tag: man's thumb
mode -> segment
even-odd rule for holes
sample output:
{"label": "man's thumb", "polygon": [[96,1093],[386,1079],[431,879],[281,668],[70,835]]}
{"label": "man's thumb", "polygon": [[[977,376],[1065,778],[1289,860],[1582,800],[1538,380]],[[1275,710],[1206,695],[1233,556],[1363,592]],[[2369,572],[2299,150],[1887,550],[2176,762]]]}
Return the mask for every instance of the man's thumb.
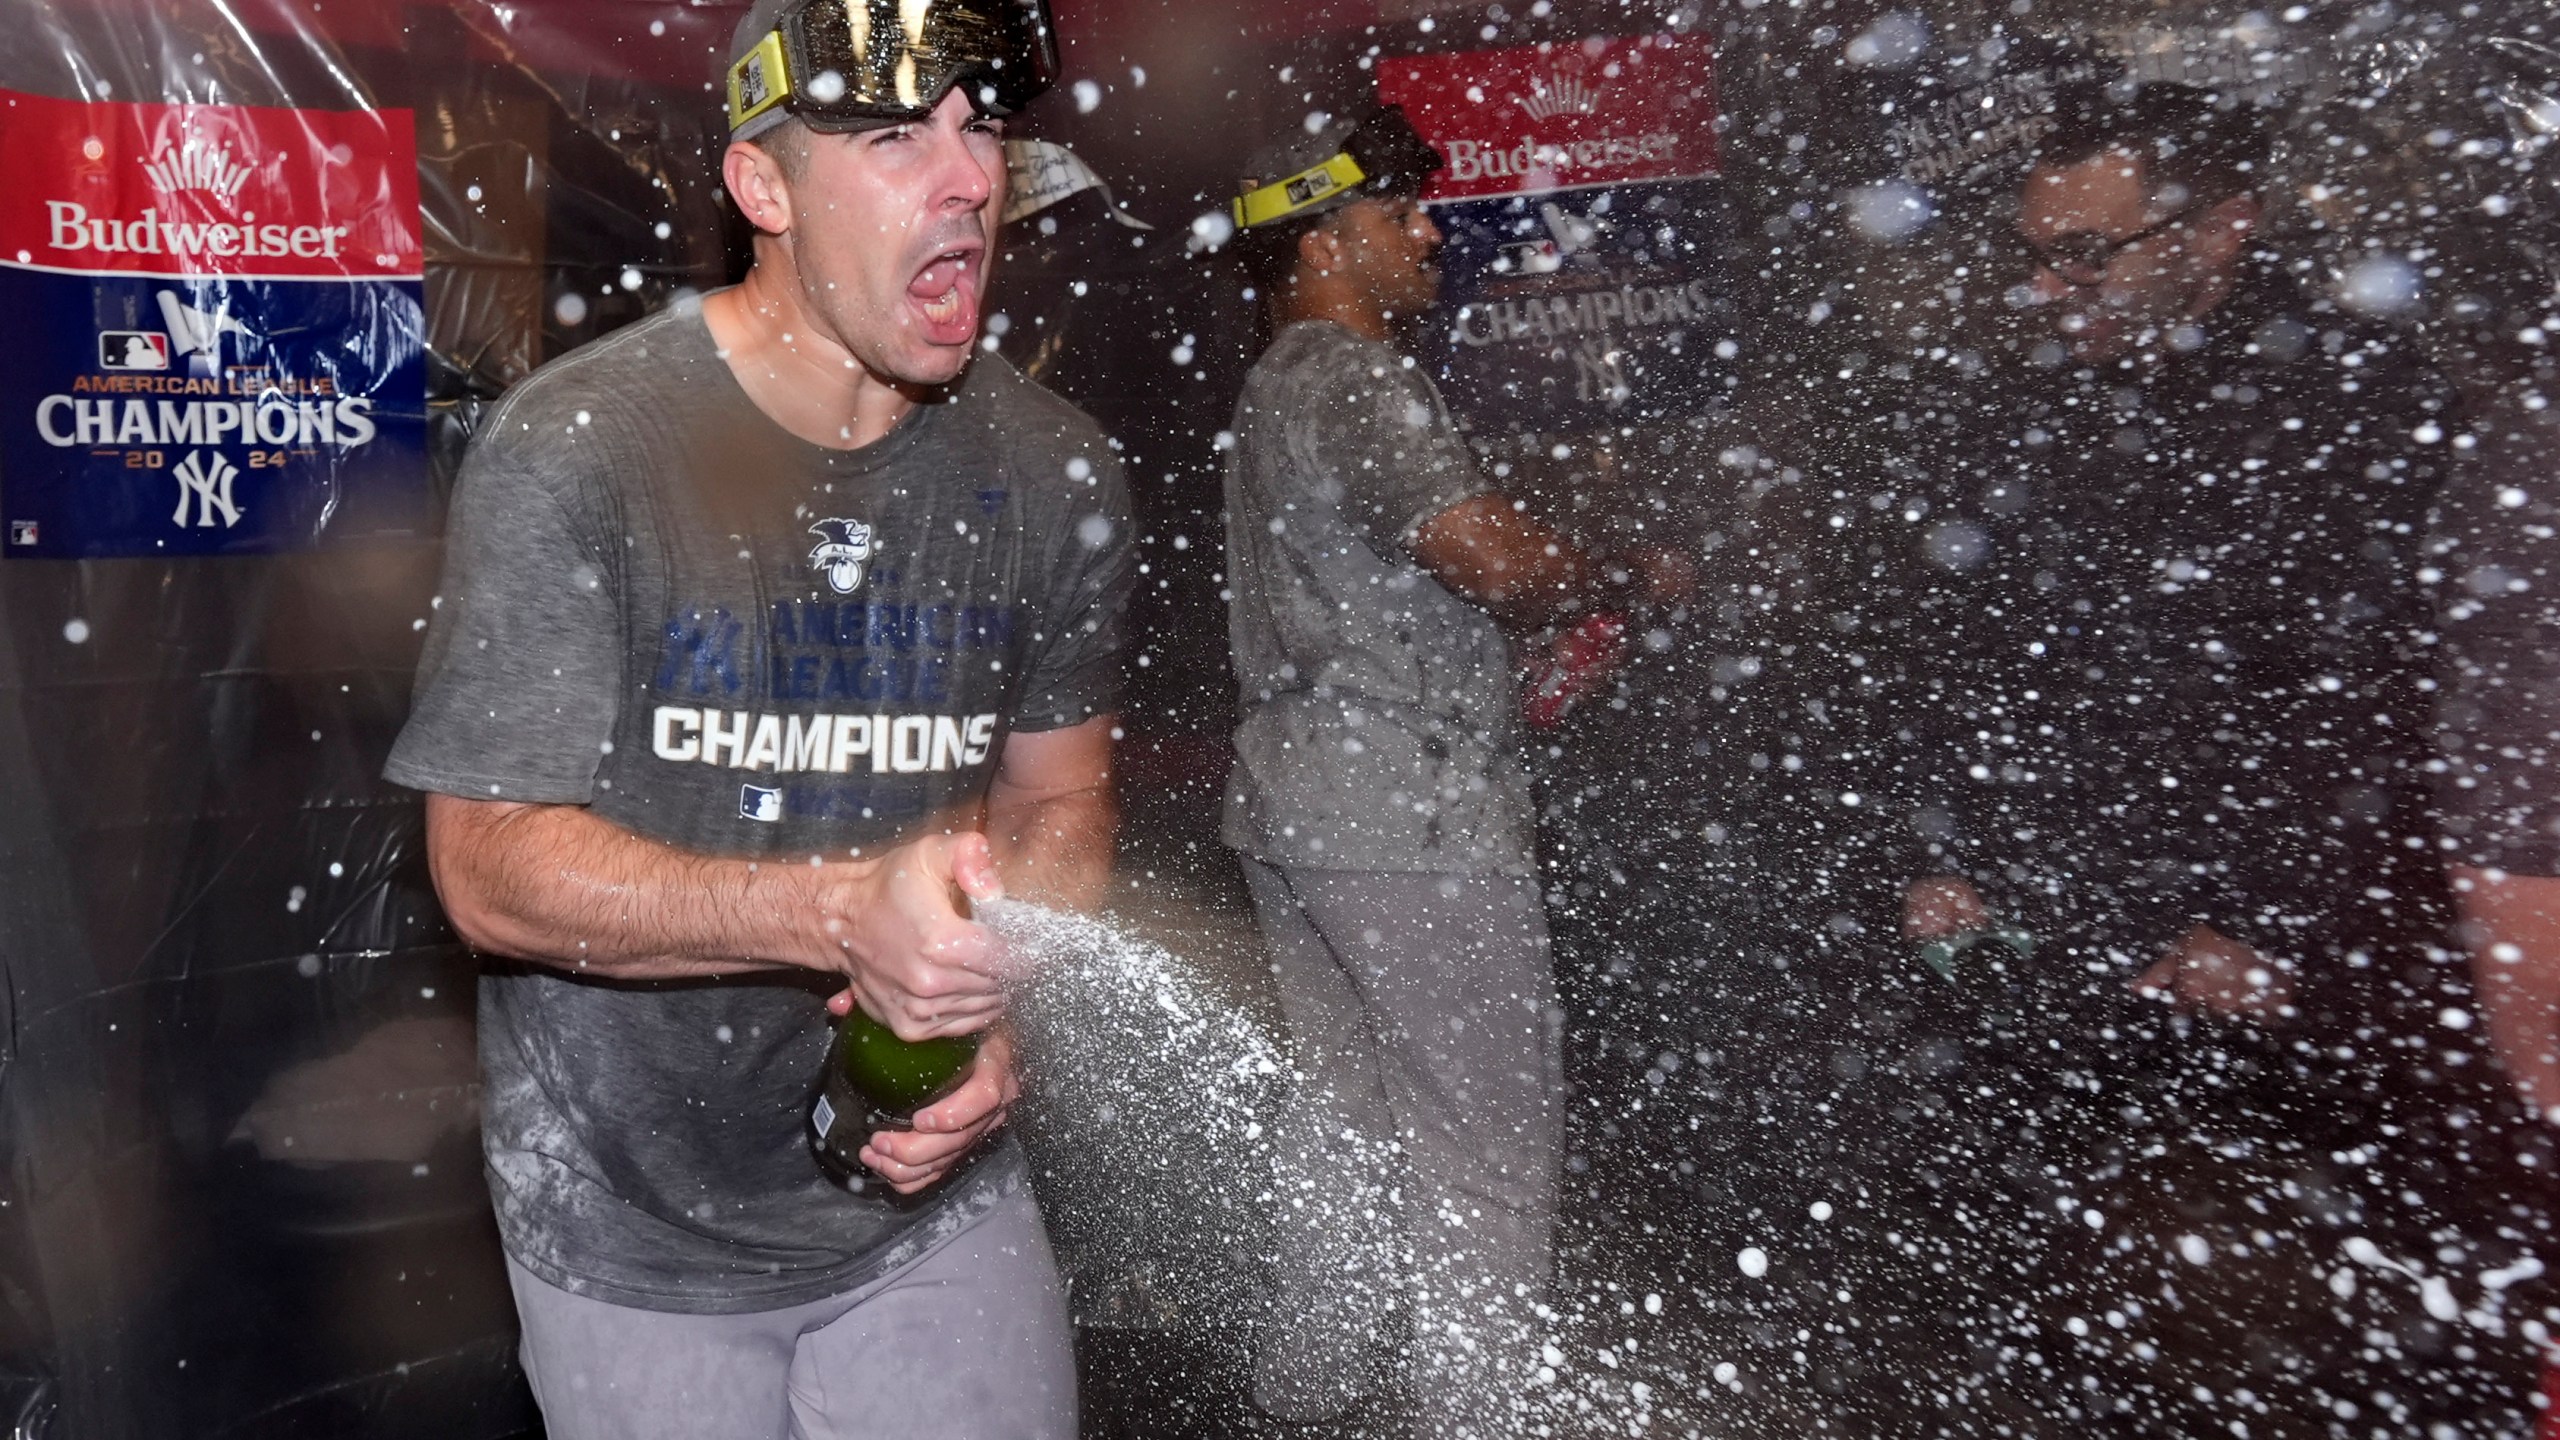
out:
{"label": "man's thumb", "polygon": [[972,832],[958,837],[951,850],[951,872],[954,883],[973,901],[1002,899],[1003,887],[993,860],[991,847],[984,834]]}

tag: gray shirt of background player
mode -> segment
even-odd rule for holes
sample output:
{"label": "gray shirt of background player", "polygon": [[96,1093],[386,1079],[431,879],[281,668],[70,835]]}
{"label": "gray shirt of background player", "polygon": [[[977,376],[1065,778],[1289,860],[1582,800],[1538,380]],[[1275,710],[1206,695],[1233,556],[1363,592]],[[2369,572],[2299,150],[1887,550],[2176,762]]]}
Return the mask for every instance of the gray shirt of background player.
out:
{"label": "gray shirt of background player", "polygon": [[[394,782],[463,797],[579,805],[636,832],[695,852],[795,860],[876,853],[983,795],[1007,732],[1065,727],[1116,709],[1131,536],[1120,468],[1093,423],[992,356],[980,357],[940,402],[921,405],[880,441],[849,453],[808,444],[779,429],[740,390],[691,304],[634,325],[533,375],[490,415],[470,454],[450,521],[447,565],[410,719],[386,769]],[[608,983],[539,967],[490,965],[479,992],[485,1147],[506,1249],[547,1282],[613,1303],[686,1313],[775,1309],[847,1291],[903,1262],[1022,1182],[1020,1155],[1005,1143],[921,1208],[833,1186],[808,1152],[804,1115],[828,1045],[827,977],[798,970],[712,982]],[[828,750],[767,753],[708,743],[711,716],[730,734],[808,732],[825,718]],[[870,525],[870,552],[857,567],[840,562],[848,521]],[[929,716],[889,758],[866,746],[913,716]],[[960,743],[975,720],[985,744]]]}
{"label": "gray shirt of background player", "polygon": [[1242,708],[1222,833],[1226,844],[1271,865],[1376,871],[1525,875],[1533,871],[1529,782],[1513,748],[1517,687],[1509,647],[1487,612],[1445,589],[1408,552],[1424,521],[1487,488],[1436,387],[1411,359],[1327,321],[1286,326],[1252,370],[1239,403],[1226,475],[1231,638]]}

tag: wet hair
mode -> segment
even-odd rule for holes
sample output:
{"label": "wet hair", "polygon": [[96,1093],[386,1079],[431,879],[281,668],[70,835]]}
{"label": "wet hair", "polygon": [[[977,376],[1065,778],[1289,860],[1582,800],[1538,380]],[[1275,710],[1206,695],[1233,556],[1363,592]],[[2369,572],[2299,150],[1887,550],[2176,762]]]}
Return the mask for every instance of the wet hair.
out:
{"label": "wet hair", "polygon": [[2114,148],[2130,152],[2144,161],[2143,180],[2154,193],[2173,185],[2182,188],[2197,201],[2211,201],[2254,191],[2265,182],[2271,146],[2268,132],[2253,107],[2245,102],[2223,104],[2207,91],[2183,84],[2151,83],[2139,86],[2128,96],[2113,87],[2084,86],[2057,93],[2053,113],[2056,124],[2033,146],[2032,163],[2041,166],[2074,166]]}

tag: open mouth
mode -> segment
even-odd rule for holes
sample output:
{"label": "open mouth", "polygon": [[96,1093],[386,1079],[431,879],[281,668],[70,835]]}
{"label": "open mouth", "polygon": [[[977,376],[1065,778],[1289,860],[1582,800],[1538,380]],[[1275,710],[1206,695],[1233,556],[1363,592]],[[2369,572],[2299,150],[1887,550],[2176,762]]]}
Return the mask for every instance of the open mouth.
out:
{"label": "open mouth", "polygon": [[967,344],[975,338],[983,251],[976,245],[963,245],[932,256],[912,277],[907,290],[921,317],[926,338],[933,343],[943,345]]}

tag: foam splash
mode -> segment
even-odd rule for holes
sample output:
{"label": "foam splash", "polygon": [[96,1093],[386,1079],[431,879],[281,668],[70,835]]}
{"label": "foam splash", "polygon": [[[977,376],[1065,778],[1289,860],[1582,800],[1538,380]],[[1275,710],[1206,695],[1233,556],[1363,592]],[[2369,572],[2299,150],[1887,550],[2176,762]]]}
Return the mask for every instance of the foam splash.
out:
{"label": "foam splash", "polygon": [[1278,1160],[1270,1117],[1284,1099],[1291,1075],[1279,1042],[1186,962],[1097,918],[1004,899],[977,906],[977,917],[1004,938],[1024,970],[1009,1009],[1022,1044],[1027,1089],[1021,1124],[1048,1198],[1051,1228],[1070,1272],[1086,1283],[1076,1297],[1081,1317],[1104,1324],[1234,1323],[1252,1318],[1237,1302],[1260,1288],[1253,1278],[1268,1259]]}
{"label": "foam splash", "polygon": [[[1263,1352],[1253,1389],[1263,1407],[1317,1414],[1395,1405],[1394,1392],[1411,1385],[1415,1324],[1457,1337],[1430,1357],[1425,1414],[1451,1408],[1450,1382],[1512,1413],[1509,1435],[1577,1433],[1601,1416],[1643,1428],[1658,1402],[1650,1386],[1620,1370],[1635,1341],[1598,1336],[1637,1309],[1614,1285],[1559,1276],[1554,1305],[1539,1307],[1534,1336],[1480,1314],[1447,1278],[1423,1273],[1402,1244],[1401,1150],[1392,1141],[1326,1129],[1281,1041],[1197,965],[1102,919],[1009,900],[980,904],[976,914],[1012,948],[1020,971],[1010,1011],[1021,1041],[1027,1093],[1020,1122],[1081,1321],[1093,1325],[1256,1334]],[[1339,1281],[1309,1313],[1282,1313],[1282,1273],[1331,1272]],[[1660,1299],[1646,1295],[1645,1319],[1660,1316]]]}

